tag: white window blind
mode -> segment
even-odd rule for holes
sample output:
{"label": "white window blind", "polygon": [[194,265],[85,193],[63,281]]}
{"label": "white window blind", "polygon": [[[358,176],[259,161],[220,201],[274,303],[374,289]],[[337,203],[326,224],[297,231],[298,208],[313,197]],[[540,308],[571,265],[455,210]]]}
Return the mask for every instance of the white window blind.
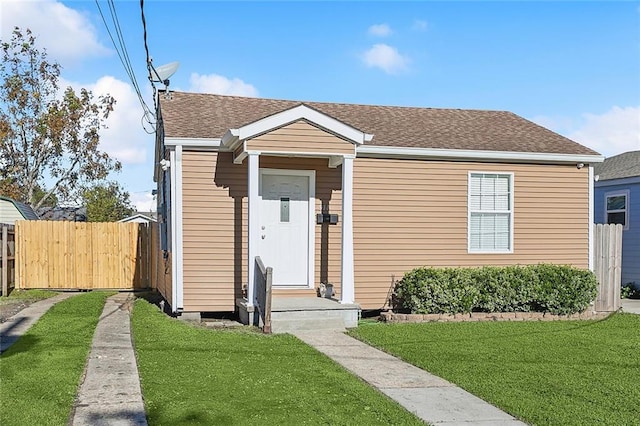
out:
{"label": "white window blind", "polygon": [[469,251],[482,252],[511,252],[512,228],[512,174],[480,173],[470,173],[469,178]]}

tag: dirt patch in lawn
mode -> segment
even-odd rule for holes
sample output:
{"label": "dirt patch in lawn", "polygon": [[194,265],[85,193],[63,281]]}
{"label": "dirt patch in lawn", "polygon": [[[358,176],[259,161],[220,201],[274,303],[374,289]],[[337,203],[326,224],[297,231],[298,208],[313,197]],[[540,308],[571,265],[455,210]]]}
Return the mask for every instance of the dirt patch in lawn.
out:
{"label": "dirt patch in lawn", "polygon": [[11,317],[35,302],[31,300],[0,300],[0,323],[7,321]]}

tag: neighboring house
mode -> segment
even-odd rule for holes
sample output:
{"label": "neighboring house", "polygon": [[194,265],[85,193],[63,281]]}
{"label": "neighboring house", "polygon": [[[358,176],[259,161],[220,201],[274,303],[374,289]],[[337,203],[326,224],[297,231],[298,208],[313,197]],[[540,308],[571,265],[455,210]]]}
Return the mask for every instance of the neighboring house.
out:
{"label": "neighboring house", "polygon": [[621,278],[622,284],[633,283],[635,287],[640,289],[640,151],[631,151],[611,157],[595,167],[595,188],[594,207],[596,223],[614,223],[623,225],[622,265]]}
{"label": "neighboring house", "polygon": [[174,312],[231,311],[251,307],[254,300],[255,258],[260,255],[265,265],[273,267],[274,297],[315,297],[320,283],[333,283],[340,303],[356,303],[365,311],[386,307],[393,284],[412,268],[423,266],[468,266],[552,263],[588,268],[592,266],[591,222],[592,216],[593,165],[604,159],[596,152],[509,112],[497,111],[418,108],[303,102],[174,92],[160,97],[154,178],[158,185],[158,220],[167,232],[161,247],[167,251],[171,280],[161,291]]}
{"label": "neighboring house", "polygon": [[39,209],[40,218],[44,220],[59,221],[87,222],[87,212],[86,207],[63,207],[58,206],[54,207],[43,207]]}
{"label": "neighboring house", "polygon": [[131,222],[146,223],[157,222],[156,216],[156,212],[139,212],[118,221],[119,222]]}
{"label": "neighboring house", "polygon": [[35,211],[29,205],[0,195],[0,223],[15,224],[15,220],[38,220],[39,218]]}

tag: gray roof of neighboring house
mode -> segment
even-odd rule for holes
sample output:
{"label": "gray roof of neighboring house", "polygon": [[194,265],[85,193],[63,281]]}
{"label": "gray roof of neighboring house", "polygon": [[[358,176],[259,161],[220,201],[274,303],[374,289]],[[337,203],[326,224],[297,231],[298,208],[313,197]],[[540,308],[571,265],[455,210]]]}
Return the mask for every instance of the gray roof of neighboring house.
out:
{"label": "gray roof of neighboring house", "polygon": [[59,221],[64,221],[87,222],[87,214],[86,207],[63,207],[57,206],[55,207],[43,207],[39,209],[39,213],[42,219],[48,220]]}
{"label": "gray roof of neighboring house", "polygon": [[159,95],[161,113],[166,137],[205,138],[221,138],[228,129],[237,128],[282,111],[304,104],[363,132],[375,135],[368,145],[449,149],[547,153],[557,154],[598,155],[595,151],[510,112],[499,111],[448,109],[364,105],[333,103],[305,102],[179,92],[172,91],[169,99]]}
{"label": "gray roof of neighboring house", "polygon": [[631,151],[607,158],[606,158],[604,162],[599,164],[594,165],[594,174],[599,176],[599,181],[606,180],[617,179],[631,177],[640,176],[640,151]]}
{"label": "gray roof of neighboring house", "polygon": [[5,196],[0,196],[0,199],[8,201],[14,205],[23,217],[24,219],[29,220],[38,220],[39,218],[38,216],[31,206],[27,204],[13,199]]}

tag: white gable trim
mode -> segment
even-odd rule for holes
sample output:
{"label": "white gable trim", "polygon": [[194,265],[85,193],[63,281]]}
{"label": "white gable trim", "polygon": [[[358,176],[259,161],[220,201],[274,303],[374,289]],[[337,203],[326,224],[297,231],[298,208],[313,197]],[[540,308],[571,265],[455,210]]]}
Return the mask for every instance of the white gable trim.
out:
{"label": "white gable trim", "polygon": [[497,151],[467,150],[427,148],[418,148],[362,145],[356,147],[357,156],[362,157],[385,158],[414,158],[437,159],[449,160],[453,159],[461,161],[467,160],[472,161],[519,162],[533,162],[563,164],[576,164],[583,168],[586,164],[599,163],[604,161],[604,157],[600,155],[584,155],[523,152]]}
{"label": "white gable trim", "polygon": [[302,119],[306,120],[321,127],[358,145],[360,145],[372,139],[373,135],[367,134],[329,116],[304,105],[300,105],[275,114],[246,125],[237,129],[229,129],[222,138],[222,144],[229,149],[235,149],[240,142],[281,127]]}

